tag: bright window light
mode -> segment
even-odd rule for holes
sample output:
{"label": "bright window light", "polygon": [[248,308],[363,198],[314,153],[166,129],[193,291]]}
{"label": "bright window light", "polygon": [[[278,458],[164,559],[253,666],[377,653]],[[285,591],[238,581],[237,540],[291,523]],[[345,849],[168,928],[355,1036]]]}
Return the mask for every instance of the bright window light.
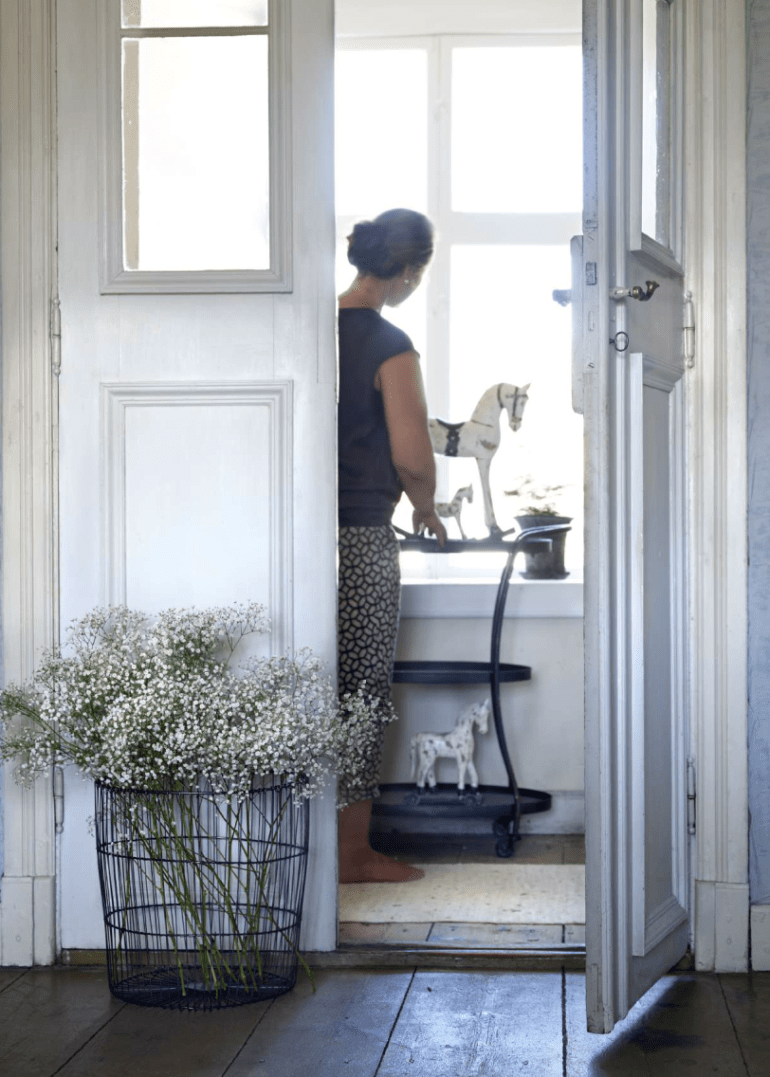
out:
{"label": "bright window light", "polygon": [[336,120],[336,196],[338,213],[368,219],[389,208],[404,207],[423,212],[427,209],[427,61],[425,49],[344,49],[337,53],[335,76]]}
{"label": "bright window light", "polygon": [[[451,252],[450,337],[449,385],[451,414],[441,417],[457,422],[469,418],[482,393],[497,382],[531,386],[522,424],[517,432],[510,431],[505,412],[500,417],[500,445],[491,465],[491,484],[497,520],[502,528],[514,526],[515,500],[504,494],[529,473],[548,486],[566,486],[558,495],[559,507],[568,516],[579,509],[582,480],[581,433],[583,420],[572,411],[570,374],[571,310],[554,304],[551,291],[570,282],[570,251],[562,246],[482,246],[456,245]],[[448,460],[448,496],[472,480],[479,484],[475,460]],[[465,530],[480,537],[486,533],[480,496],[463,513]]]}
{"label": "bright window light", "polygon": [[579,47],[458,47],[452,50],[452,209],[462,212],[510,212],[521,213],[573,211],[582,207],[581,51]]}
{"label": "bright window light", "polygon": [[[402,207],[427,212],[427,151],[428,129],[427,50],[423,48],[393,49],[339,49],[335,64],[336,132],[336,204],[339,223],[336,272],[338,293],[348,288],[356,272],[347,259],[347,237],[356,221],[373,218],[387,209]],[[384,315],[409,335],[422,359],[423,375],[426,370],[426,301],[428,276],[420,289],[402,308],[386,308]]]}

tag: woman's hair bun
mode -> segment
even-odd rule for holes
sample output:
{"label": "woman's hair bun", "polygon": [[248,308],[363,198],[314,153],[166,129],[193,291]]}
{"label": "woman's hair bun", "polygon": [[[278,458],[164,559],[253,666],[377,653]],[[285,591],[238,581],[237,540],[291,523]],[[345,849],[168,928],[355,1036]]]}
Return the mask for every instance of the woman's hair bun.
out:
{"label": "woman's hair bun", "polygon": [[386,242],[386,230],[383,226],[371,221],[364,221],[355,225],[349,240],[348,259],[359,271],[381,277],[384,268],[389,258]]}
{"label": "woman's hair bun", "polygon": [[355,225],[349,238],[348,259],[360,272],[384,279],[391,279],[409,267],[420,268],[427,264],[433,253],[433,226],[425,215],[407,209],[394,209],[381,214],[373,221],[363,221]]}

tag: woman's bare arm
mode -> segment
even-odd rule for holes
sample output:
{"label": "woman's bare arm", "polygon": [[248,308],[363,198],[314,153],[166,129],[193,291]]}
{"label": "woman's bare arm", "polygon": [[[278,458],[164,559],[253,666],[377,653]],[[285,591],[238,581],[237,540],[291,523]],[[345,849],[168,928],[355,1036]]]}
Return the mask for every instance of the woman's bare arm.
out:
{"label": "woman's bare arm", "polygon": [[446,530],[436,513],[434,500],[436,473],[434,456],[427,425],[428,415],[422,378],[417,353],[409,351],[389,358],[379,367],[377,384],[382,394],[393,462],[408,497],[414,507],[413,522],[415,530],[425,527],[438,538],[440,546],[445,542]]}

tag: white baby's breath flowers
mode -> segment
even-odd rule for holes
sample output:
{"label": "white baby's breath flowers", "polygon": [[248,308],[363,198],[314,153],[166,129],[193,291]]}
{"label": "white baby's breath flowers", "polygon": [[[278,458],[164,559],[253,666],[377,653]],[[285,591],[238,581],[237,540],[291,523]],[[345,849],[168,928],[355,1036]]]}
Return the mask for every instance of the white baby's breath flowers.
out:
{"label": "white baby's breath flowers", "polygon": [[366,696],[365,689],[339,700],[318,659],[306,650],[290,657],[252,658],[237,666],[233,658],[242,638],[269,628],[265,609],[258,603],[217,608],[166,610],[153,620],[124,606],[93,610],[70,626],[65,650],[46,653],[29,685],[5,689],[0,697],[0,717],[5,727],[0,758],[18,758],[17,779],[28,785],[54,763],[73,762],[85,776],[118,789],[180,790],[206,783],[215,791],[244,798],[259,778],[271,775],[294,783],[298,796],[309,797],[319,793],[330,770],[345,773],[348,787],[355,787],[355,775],[361,774],[380,725],[394,716],[390,704]]}

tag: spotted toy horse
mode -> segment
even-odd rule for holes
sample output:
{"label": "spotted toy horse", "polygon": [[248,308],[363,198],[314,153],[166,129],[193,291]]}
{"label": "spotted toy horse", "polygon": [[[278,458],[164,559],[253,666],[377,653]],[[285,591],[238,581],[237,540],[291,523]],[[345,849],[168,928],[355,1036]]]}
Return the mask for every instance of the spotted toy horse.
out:
{"label": "spotted toy horse", "polygon": [[478,789],[478,775],[473,762],[474,746],[474,724],[481,733],[487,733],[491,702],[487,701],[469,706],[462,712],[452,732],[444,734],[436,733],[419,733],[411,738],[410,756],[412,776],[416,776],[418,789],[423,792],[426,782],[432,790],[436,786],[435,767],[436,759],[440,757],[454,758],[458,766],[458,789],[461,793],[465,787],[465,775],[467,771],[472,789]]}

